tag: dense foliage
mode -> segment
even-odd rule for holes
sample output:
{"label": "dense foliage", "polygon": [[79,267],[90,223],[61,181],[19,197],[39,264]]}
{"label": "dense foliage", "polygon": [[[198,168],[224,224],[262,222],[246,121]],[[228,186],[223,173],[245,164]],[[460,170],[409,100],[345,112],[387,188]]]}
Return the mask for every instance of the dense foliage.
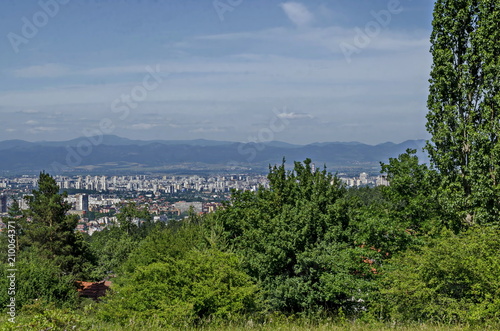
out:
{"label": "dense foliage", "polygon": [[149,233],[156,229],[164,228],[164,223],[152,223],[152,218],[147,210],[138,208],[134,203],[129,203],[122,208],[117,216],[118,222],[117,226],[113,226],[93,234],[91,238],[87,238],[92,252],[95,257],[95,265],[91,277],[98,280],[105,276],[109,276],[115,273],[127,259],[129,255]]}
{"label": "dense foliage", "polygon": [[409,251],[391,260],[381,281],[380,302],[376,302],[381,312],[387,314],[390,318],[407,321],[429,321],[445,323],[467,322],[472,323],[497,320],[500,318],[500,280],[497,276],[500,272],[500,262],[497,257],[500,249],[500,231],[493,229],[487,228],[473,228],[462,234],[456,235],[448,233],[438,240],[433,240],[427,245],[418,250]]}
{"label": "dense foliage", "polygon": [[346,190],[341,184],[339,179],[324,171],[312,172],[310,159],[302,163],[296,162],[293,171],[285,171],[285,164],[271,168],[269,173],[270,189],[261,189],[257,192],[235,192],[226,208],[215,215],[214,223],[223,229],[224,237],[235,251],[244,257],[245,270],[263,288],[269,309],[292,313],[322,309],[335,311],[340,308],[352,312],[362,307],[363,298],[367,296],[371,288],[370,281],[373,275],[368,264],[364,263],[361,257],[371,253],[355,244],[354,228],[351,224],[349,201],[344,198]]}
{"label": "dense foliage", "polygon": [[[381,166],[391,183],[389,187],[346,189],[339,179],[326,171],[312,171],[310,160],[295,162],[293,170],[286,170],[285,163],[269,168],[270,189],[261,188],[255,192],[233,192],[231,200],[215,213],[202,216],[192,213],[184,221],[171,221],[167,226],[151,223],[148,213],[131,204],[123,207],[119,225],[82,239],[66,226],[73,220],[63,212],[67,206],[50,176],[41,173],[40,187],[30,199],[30,209],[21,213],[14,204],[10,217],[19,221],[21,244],[19,254],[17,303],[24,315],[35,314],[42,325],[79,323],[77,318],[61,308],[77,308],[86,305],[86,314],[104,323],[128,328],[133,323],[154,323],[156,328],[235,323],[249,319],[261,324],[282,316],[322,319],[332,317],[339,323],[347,318],[384,322],[477,323],[484,326],[497,321],[500,304],[497,252],[500,248],[499,232],[493,226],[478,226],[458,233],[445,221],[449,214],[442,210],[436,198],[439,173],[419,163],[412,149]],[[76,295],[75,280],[101,279],[114,274],[112,291],[98,305],[86,303]],[[44,305],[52,308],[58,317],[39,312]],[[6,286],[6,268],[2,268],[2,283]],[[72,239],[71,250],[61,249]],[[9,298],[3,292],[0,299],[4,304]]]}
{"label": "dense foliage", "polygon": [[122,277],[118,279],[112,296],[106,300],[101,315],[104,319],[124,323],[132,316],[138,319],[147,320],[152,316],[160,316],[163,325],[183,325],[201,321],[210,318],[223,318],[232,314],[254,310],[258,303],[257,288],[251,281],[249,276],[242,271],[239,257],[231,252],[222,252],[214,243],[207,240],[208,232],[200,225],[190,223],[174,224],[166,229],[158,229],[152,232],[132,252],[127,260],[122,266]]}

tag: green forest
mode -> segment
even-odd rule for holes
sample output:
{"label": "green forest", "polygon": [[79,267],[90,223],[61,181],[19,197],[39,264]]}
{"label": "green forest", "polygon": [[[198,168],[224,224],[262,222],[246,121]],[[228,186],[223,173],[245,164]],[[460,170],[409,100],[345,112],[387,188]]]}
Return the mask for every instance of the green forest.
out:
{"label": "green forest", "polygon": [[[192,213],[185,220],[154,223],[146,210],[132,204],[125,206],[118,215],[119,225],[88,236],[74,231],[79,218],[67,214],[70,208],[50,174],[41,172],[38,187],[28,199],[29,209],[21,211],[17,203],[12,206],[4,223],[13,225],[0,234],[1,256],[0,303],[3,308],[0,324],[1,330],[152,330],[167,329],[366,330],[397,329],[416,330],[500,329],[500,44],[500,7],[497,0],[435,0],[431,50],[433,61],[429,82],[427,129],[431,137],[425,147],[431,161],[424,165],[411,149],[381,165],[380,172],[387,175],[390,186],[348,188],[326,168],[313,172],[311,159],[269,166],[269,187],[255,191],[233,191],[230,200],[215,212],[203,215]],[[78,296],[76,281],[100,281],[104,279],[112,280],[111,290],[98,302]],[[12,302],[10,290],[15,292],[15,323],[9,313]],[[11,255],[15,255],[15,283],[12,277]],[[137,217],[147,221],[140,226],[131,221]]]}

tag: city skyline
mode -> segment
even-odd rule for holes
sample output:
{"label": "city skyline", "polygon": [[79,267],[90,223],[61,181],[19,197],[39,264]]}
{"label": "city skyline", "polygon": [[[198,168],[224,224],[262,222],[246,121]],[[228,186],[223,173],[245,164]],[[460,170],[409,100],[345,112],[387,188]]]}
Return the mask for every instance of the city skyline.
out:
{"label": "city skyline", "polygon": [[31,3],[3,2],[0,6],[0,30],[2,34],[0,68],[3,77],[0,81],[0,141],[12,139],[62,141],[95,133],[114,134],[131,139],[152,140],[206,139],[244,142],[264,131],[263,139],[299,144],[327,141],[356,141],[372,144],[428,138],[425,128],[426,100],[431,59],[429,55],[432,3],[405,0],[371,1],[251,1],[93,1],[43,0]]}

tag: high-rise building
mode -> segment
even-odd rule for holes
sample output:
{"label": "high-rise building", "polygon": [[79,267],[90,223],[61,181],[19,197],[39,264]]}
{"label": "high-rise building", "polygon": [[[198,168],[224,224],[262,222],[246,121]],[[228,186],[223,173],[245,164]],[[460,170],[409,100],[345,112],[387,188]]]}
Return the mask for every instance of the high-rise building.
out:
{"label": "high-rise building", "polygon": [[105,191],[108,189],[107,180],[106,176],[102,176],[101,179],[101,188],[104,192]]}
{"label": "high-rise building", "polygon": [[7,196],[5,195],[0,195],[0,212],[2,213],[6,213],[8,211],[7,204]]}
{"label": "high-rise building", "polygon": [[80,194],[76,195],[76,210],[79,211],[88,211],[89,209],[89,198],[87,194]]}
{"label": "high-rise building", "polygon": [[360,172],[360,178],[359,176],[360,183],[361,185],[365,185],[368,184],[368,174],[366,172],[362,172],[361,174]]}
{"label": "high-rise building", "polygon": [[19,206],[21,210],[25,210],[29,209],[29,205],[26,199],[27,196],[33,196],[30,194],[28,195],[23,195],[23,197],[22,198],[18,200]]}

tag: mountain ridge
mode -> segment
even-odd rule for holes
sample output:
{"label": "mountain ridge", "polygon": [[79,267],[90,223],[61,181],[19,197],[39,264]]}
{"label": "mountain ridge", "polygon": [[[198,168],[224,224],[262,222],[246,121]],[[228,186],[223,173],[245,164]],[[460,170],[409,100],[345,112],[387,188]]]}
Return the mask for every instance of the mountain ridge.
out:
{"label": "mountain ridge", "polygon": [[275,141],[260,143],[252,142],[246,143],[200,139],[188,140],[133,140],[116,136],[98,136],[94,137],[83,137],[66,141],[53,142],[49,141],[35,142],[28,142],[21,140],[0,141],[0,171],[8,173],[27,173],[45,170],[51,173],[92,172],[106,172],[105,173],[126,171],[145,172],[167,172],[173,169],[219,171],[252,171],[266,173],[269,165],[281,163],[283,158],[289,161],[300,161],[309,158],[319,165],[325,164],[329,169],[376,169],[380,167],[378,162],[387,162],[389,158],[398,156],[409,148],[416,149],[425,162],[425,155],[420,151],[425,144],[425,140],[408,140],[399,144],[388,142],[376,145],[370,145],[357,142],[329,142],[298,145]]}
{"label": "mountain ridge", "polygon": [[[83,140],[88,140],[94,142],[99,142],[96,144],[103,144],[115,146],[118,145],[147,145],[151,143],[172,144],[180,144],[206,146],[210,146],[236,144],[244,144],[246,142],[213,140],[200,138],[196,139],[171,140],[165,139],[143,140],[125,138],[115,135],[102,135],[100,136],[81,137],[60,141],[48,141],[44,140],[32,142],[20,139],[13,139],[0,141],[0,149],[4,149],[4,146],[28,145],[32,144],[44,146],[75,146]],[[262,142],[262,144],[282,147],[289,146],[287,147],[320,146],[333,144],[344,145],[358,145],[377,146],[387,144],[391,144],[398,145],[398,143],[389,141],[377,144],[369,144],[356,141],[350,141],[346,142],[342,141],[322,142],[316,142],[304,144],[298,144],[272,140],[274,141],[270,141]],[[399,144],[415,141],[426,141],[423,139],[416,139],[414,140],[407,140],[400,143]]]}

